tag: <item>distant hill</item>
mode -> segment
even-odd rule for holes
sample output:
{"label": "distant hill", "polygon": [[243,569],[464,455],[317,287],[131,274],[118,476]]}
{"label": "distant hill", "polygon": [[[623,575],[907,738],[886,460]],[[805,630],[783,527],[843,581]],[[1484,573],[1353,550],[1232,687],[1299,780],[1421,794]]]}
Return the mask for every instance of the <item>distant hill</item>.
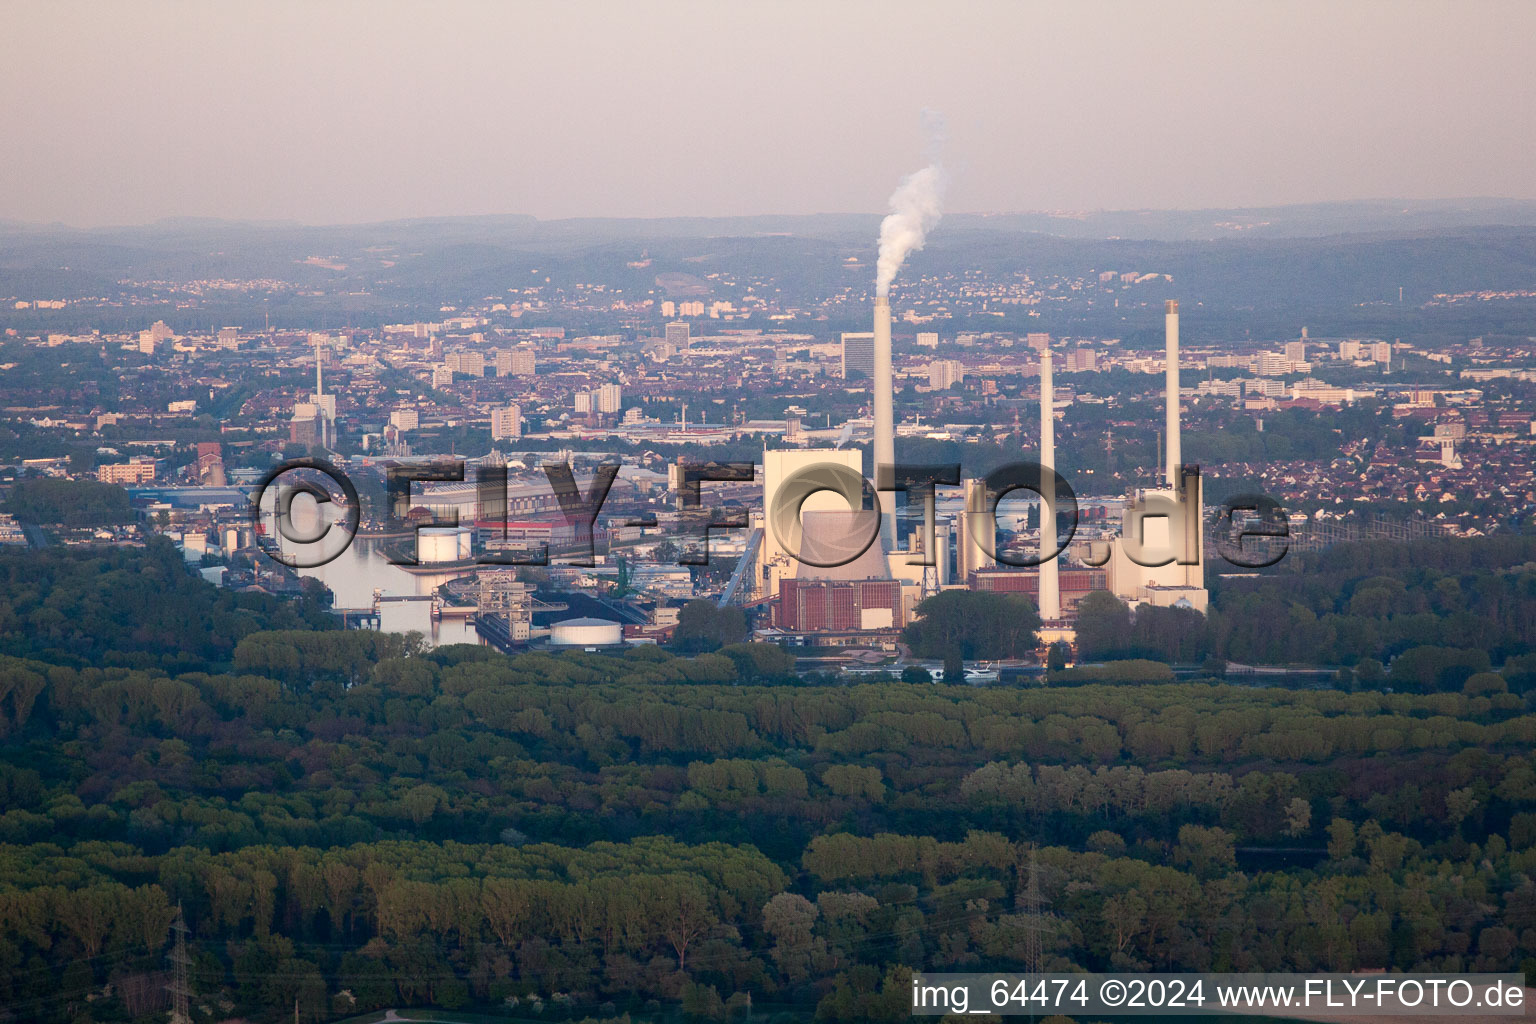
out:
{"label": "distant hill", "polygon": [[[882,213],[824,213],[820,214],[711,217],[539,219],[525,214],[416,218],[357,224],[308,225],[293,221],[249,221],[194,217],[168,218],[144,225],[85,229],[0,219],[0,235],[98,241],[105,244],[186,243],[217,238],[262,237],[273,243],[296,244],[330,238],[377,244],[402,243],[407,240],[446,242],[498,241],[538,247],[646,238],[694,238],[787,235],[828,239],[868,236],[878,228]],[[1241,237],[1296,238],[1354,233],[1415,232],[1486,226],[1536,226],[1536,200],[1469,198],[1446,200],[1374,199],[1267,207],[1188,210],[1150,210],[1034,211],[999,213],[950,213],[944,222],[948,227],[1008,233],[1036,233],[1069,238],[1186,241]]]}
{"label": "distant hill", "polygon": [[[843,294],[853,303],[870,283],[877,213],[709,218],[539,220],[525,215],[431,218],[330,226],[178,218],[144,226],[91,229],[0,223],[0,299],[111,297],[127,282],[275,279],[299,286],[285,291],[204,295],[194,312],[137,308],[136,319],[174,313],[186,326],[272,322],[361,325],[433,315],[441,306],[477,302],[537,276],[559,289],[597,282],[629,293],[679,297],[715,294],[718,277],[772,279],[785,301],[812,304]],[[898,289],[916,281],[974,272],[1092,279],[1105,272],[1165,275],[1118,296],[1097,292],[1030,311],[1021,307],[979,326],[1027,329],[1133,338],[1167,296],[1184,300],[1190,332],[1241,337],[1297,331],[1368,334],[1433,342],[1492,333],[1528,334],[1531,300],[1425,307],[1436,294],[1491,290],[1522,292],[1536,288],[1536,201],[1472,199],[1436,202],[1375,200],[1240,210],[951,214],[909,260]],[[42,314],[3,309],[4,323],[27,330],[104,326],[87,310]]]}

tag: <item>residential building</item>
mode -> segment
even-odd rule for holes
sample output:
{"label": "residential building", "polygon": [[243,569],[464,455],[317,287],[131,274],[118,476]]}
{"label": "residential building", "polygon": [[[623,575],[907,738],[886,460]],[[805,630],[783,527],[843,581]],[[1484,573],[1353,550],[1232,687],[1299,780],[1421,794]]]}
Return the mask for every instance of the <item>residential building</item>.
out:
{"label": "residential building", "polygon": [[601,385],[594,393],[594,399],[595,411],[604,414],[611,414],[619,412],[622,406],[622,390],[619,384],[612,383]]}
{"label": "residential building", "polygon": [[107,464],[97,467],[96,475],[99,482],[122,485],[133,485],[151,483],[156,479],[156,462],[153,457],[143,456],[135,456],[126,463]]}
{"label": "residential building", "polygon": [[935,360],[928,365],[928,382],[930,387],[938,389],[946,389],[957,383],[962,382],[965,374],[964,364],[957,360]]}
{"label": "residential building", "polygon": [[491,435],[493,440],[516,439],[522,436],[522,419],[520,406],[514,404],[506,407],[493,410],[491,416]]}

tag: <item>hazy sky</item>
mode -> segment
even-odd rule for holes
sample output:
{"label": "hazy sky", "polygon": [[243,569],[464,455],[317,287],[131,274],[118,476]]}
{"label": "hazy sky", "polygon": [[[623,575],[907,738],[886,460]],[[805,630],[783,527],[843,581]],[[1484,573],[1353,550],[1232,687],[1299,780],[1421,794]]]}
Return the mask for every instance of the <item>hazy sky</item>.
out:
{"label": "hazy sky", "polygon": [[0,217],[98,226],[184,215],[336,222],[453,214],[529,213],[542,217],[881,211],[898,178],[922,163],[919,111],[934,107],[947,117],[952,210],[987,211],[1260,205],[1364,197],[1536,196],[1536,2],[1096,3],[611,2],[607,3],[8,3],[0,24]]}

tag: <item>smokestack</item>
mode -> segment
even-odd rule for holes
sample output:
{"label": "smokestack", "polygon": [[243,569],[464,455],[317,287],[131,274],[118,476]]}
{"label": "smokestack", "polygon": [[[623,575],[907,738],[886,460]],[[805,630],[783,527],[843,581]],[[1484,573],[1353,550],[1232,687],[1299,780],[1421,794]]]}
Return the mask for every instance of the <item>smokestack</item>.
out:
{"label": "smokestack", "polygon": [[[873,329],[874,368],[873,393],[874,432],[873,445],[873,478],[879,485],[883,480],[883,474],[893,472],[894,461],[893,388],[892,380],[891,321],[889,302],[887,296],[878,296],[875,301]],[[882,513],[881,534],[884,550],[890,552],[896,551],[893,510]]]}
{"label": "smokestack", "polygon": [[1179,307],[1177,300],[1168,300],[1166,304],[1165,323],[1166,345],[1165,357],[1166,389],[1166,420],[1165,425],[1167,460],[1166,474],[1168,486],[1175,489],[1178,485],[1177,474],[1181,458],[1180,434]]}
{"label": "smokestack", "polygon": [[1054,398],[1052,358],[1049,348],[1044,348],[1040,355],[1041,446],[1040,464],[1044,470],[1041,483],[1042,499],[1040,522],[1039,612],[1041,619],[1047,621],[1059,620],[1061,616],[1058,564],[1054,553],[1057,545],[1056,530],[1056,504],[1054,486]]}

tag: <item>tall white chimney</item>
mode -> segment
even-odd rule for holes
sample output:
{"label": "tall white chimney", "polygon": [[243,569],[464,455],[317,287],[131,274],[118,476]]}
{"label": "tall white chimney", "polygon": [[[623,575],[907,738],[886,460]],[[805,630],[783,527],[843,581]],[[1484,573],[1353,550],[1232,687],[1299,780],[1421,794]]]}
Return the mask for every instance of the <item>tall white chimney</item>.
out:
{"label": "tall white chimney", "polygon": [[[882,482],[882,467],[894,467],[893,385],[892,381],[891,318],[888,296],[877,296],[875,300],[873,328],[874,369],[873,392],[874,431],[872,477],[878,485]],[[881,535],[884,551],[893,553],[896,549],[893,508],[889,508],[882,514]],[[888,499],[894,502],[894,495],[888,492],[881,498],[883,505]]]}
{"label": "tall white chimney", "polygon": [[1040,519],[1041,527],[1039,556],[1043,559],[1039,568],[1039,613],[1042,620],[1051,621],[1061,619],[1058,565],[1054,552],[1057,545],[1056,528],[1056,501],[1054,487],[1054,398],[1052,356],[1049,348],[1044,348],[1040,355],[1041,449],[1040,461],[1043,471],[1041,484],[1042,500]]}
{"label": "tall white chimney", "polygon": [[1179,322],[1179,306],[1177,300],[1167,300],[1165,309],[1166,419],[1165,425],[1167,460],[1166,476],[1169,488],[1176,488],[1178,467],[1181,461],[1180,430]]}

